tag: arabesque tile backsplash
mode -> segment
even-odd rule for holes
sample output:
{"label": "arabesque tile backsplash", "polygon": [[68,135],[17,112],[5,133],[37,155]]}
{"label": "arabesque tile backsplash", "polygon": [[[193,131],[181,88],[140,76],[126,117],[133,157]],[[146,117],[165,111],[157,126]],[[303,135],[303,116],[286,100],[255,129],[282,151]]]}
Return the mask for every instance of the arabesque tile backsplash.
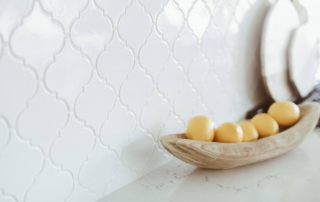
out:
{"label": "arabesque tile backsplash", "polygon": [[210,116],[217,124],[227,121],[237,121],[244,117],[247,110],[262,102],[265,98],[260,76],[259,53],[259,44],[263,19],[269,6],[268,0],[159,0],[155,1],[141,0],[58,0],[1,0],[0,5],[0,202],[60,202],[87,202],[94,201],[120,188],[165,163],[172,158],[159,143],[159,137],[172,133],[183,132],[189,119],[195,115],[202,114]]}

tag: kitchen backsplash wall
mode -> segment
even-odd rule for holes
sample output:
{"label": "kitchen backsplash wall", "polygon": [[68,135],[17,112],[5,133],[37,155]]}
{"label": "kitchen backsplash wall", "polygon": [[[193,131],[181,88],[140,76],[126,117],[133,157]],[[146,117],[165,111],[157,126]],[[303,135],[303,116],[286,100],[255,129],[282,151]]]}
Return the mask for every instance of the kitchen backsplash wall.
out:
{"label": "kitchen backsplash wall", "polygon": [[201,114],[210,116],[217,124],[227,121],[237,121],[244,117],[246,111],[266,99],[261,80],[259,66],[259,44],[263,19],[269,6],[269,2],[265,0],[111,0],[1,0],[0,5],[0,202],[7,202],[86,202],[95,201],[169,161],[172,157],[166,152],[159,142],[160,137],[167,134],[184,132],[188,121],[193,116]]}

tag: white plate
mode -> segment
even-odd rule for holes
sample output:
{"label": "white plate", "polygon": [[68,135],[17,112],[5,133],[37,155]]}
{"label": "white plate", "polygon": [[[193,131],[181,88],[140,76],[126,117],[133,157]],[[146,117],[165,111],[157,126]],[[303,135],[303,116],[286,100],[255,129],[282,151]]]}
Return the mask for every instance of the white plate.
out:
{"label": "white plate", "polygon": [[313,90],[315,82],[315,75],[317,71],[318,63],[318,54],[317,39],[317,35],[309,24],[305,24],[298,28],[295,32],[293,36],[289,50],[289,72],[290,78],[294,86],[301,97],[305,97]]}
{"label": "white plate", "polygon": [[287,53],[288,46],[292,33],[292,31],[298,27],[300,23],[299,17],[297,12],[290,0],[280,0],[275,3],[273,7],[269,11],[265,20],[263,29],[261,47],[261,56],[262,74],[266,88],[270,96],[274,101],[289,100],[294,94],[294,92],[290,85],[289,80],[288,74]]}

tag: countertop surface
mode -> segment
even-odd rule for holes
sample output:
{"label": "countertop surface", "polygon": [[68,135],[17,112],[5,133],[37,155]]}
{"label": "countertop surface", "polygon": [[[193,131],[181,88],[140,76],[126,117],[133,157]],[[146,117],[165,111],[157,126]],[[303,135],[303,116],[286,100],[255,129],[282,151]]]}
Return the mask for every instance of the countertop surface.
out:
{"label": "countertop surface", "polygon": [[136,181],[109,195],[98,202],[121,201],[157,202],[174,201],[192,202],[199,201],[214,201],[261,202],[278,201],[284,202],[288,201],[293,202],[313,202],[320,201],[320,129],[316,129],[307,139],[296,148],[289,152],[273,159],[258,163],[228,170],[208,170],[195,167],[175,159],[169,163],[140,178]]}

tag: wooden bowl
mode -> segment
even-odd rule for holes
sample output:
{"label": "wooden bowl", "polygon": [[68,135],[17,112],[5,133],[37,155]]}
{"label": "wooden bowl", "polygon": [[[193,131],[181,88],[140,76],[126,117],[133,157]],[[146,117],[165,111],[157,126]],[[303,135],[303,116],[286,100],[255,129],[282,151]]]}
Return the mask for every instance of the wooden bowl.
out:
{"label": "wooden bowl", "polygon": [[198,167],[214,169],[227,169],[254,163],[276,157],[294,148],[302,142],[314,129],[318,121],[319,115],[319,104],[314,102],[310,103],[299,105],[300,111],[300,119],[295,125],[278,134],[251,142],[231,143],[206,142],[186,139],[185,134],[177,134],[162,136],[160,140],[165,149],[176,157],[185,162]]}

